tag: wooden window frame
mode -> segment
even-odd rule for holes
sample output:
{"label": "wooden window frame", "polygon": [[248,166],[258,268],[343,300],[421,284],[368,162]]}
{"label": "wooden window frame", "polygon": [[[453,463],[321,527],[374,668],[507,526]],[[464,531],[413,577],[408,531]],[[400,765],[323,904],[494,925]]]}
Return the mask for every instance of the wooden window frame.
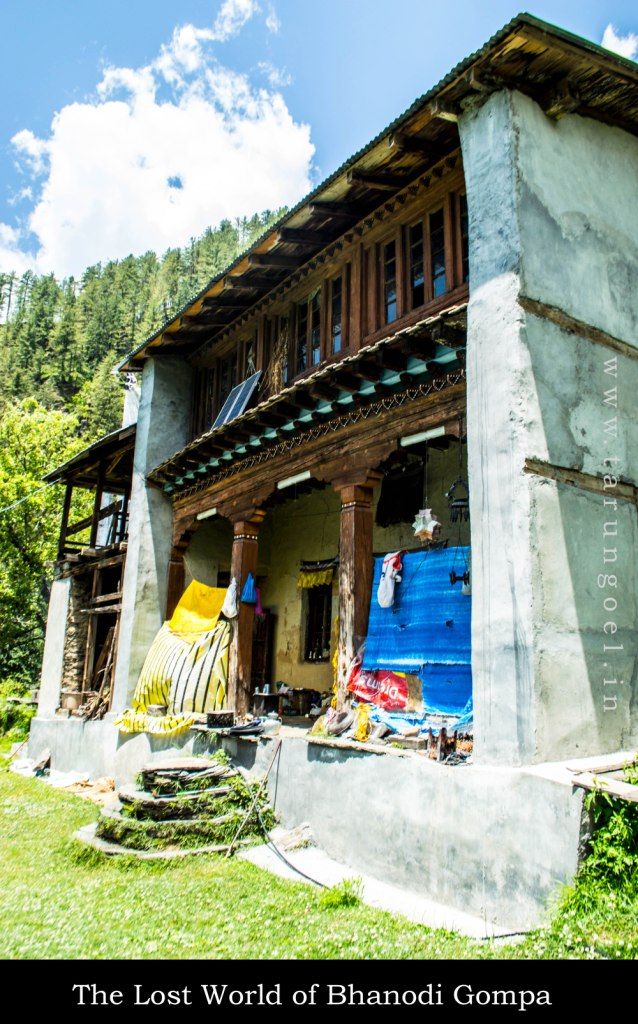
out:
{"label": "wooden window frame", "polygon": [[[350,298],[351,276],[351,264],[348,260],[342,267],[339,273],[333,275],[324,282],[326,298],[325,305],[326,320],[325,327],[325,350],[324,359],[329,360],[339,360],[350,348]],[[333,352],[333,295],[334,285],[339,280],[341,287],[341,345],[338,352]]]}
{"label": "wooden window frame", "polygon": [[463,198],[467,199],[466,191],[461,189],[457,191],[453,194],[453,214],[455,273],[456,286],[461,286],[469,282],[469,222],[468,225],[468,274],[465,278],[463,271],[463,240],[461,210],[461,203]]}
{"label": "wooden window frame", "polygon": [[[377,293],[376,302],[376,328],[390,327],[400,321],[404,315],[405,309],[404,295],[405,285],[405,261],[403,251],[403,234],[402,227],[398,226],[393,232],[379,241],[376,246],[377,281],[376,286]],[[389,244],[394,244],[395,250],[395,293],[396,315],[392,321],[387,321],[385,317],[385,249]]]}
{"label": "wooden window frame", "polygon": [[[259,369],[258,338],[258,332],[254,332],[250,337],[244,339],[241,344],[241,371],[238,375],[238,383],[242,382]],[[249,373],[247,365],[247,349],[251,343],[253,346],[254,369]]]}
{"label": "wooden window frame", "polygon": [[[292,371],[289,377],[289,383],[317,370],[326,359],[326,281],[324,280],[301,300],[294,303],[291,319],[294,325],[289,342],[289,366]],[[312,304],[317,297],[319,304],[319,359],[317,363],[313,363],[312,332],[313,327]],[[306,366],[300,370],[298,356],[299,330],[299,318],[301,309],[305,310],[305,346]]]}
{"label": "wooden window frame", "polygon": [[[322,652],[326,647],[330,650],[332,611],[332,587],[329,583],[321,586],[308,588],[303,591],[305,595],[305,607],[302,619],[302,645],[301,654],[303,663],[330,663],[330,654],[314,658],[308,656],[315,646],[311,644],[311,639],[323,639]],[[321,630],[321,637],[317,630],[314,637],[310,636],[311,625],[315,625],[319,618],[318,614],[312,612],[311,605],[317,598],[322,598],[323,603],[323,612]]]}

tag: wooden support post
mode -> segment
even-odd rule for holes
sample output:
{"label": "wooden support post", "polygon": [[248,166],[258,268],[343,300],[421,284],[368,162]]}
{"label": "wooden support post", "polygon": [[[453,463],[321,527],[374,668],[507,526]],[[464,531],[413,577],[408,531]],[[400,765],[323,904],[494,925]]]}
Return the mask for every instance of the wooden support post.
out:
{"label": "wooden support post", "polygon": [[183,551],[175,548],[172,549],[168,567],[166,613],[166,618],[170,619],[184,591],[185,577],[185,568]]}
{"label": "wooden support post", "polygon": [[382,474],[366,470],[333,479],[332,485],[341,497],[339,564],[339,638],[337,696],[337,708],[342,709],[347,697],[346,685],[348,669],[357,650],[364,641],[367,633],[373,571],[373,551],[372,542],[373,516],[372,512],[373,488],[380,481]]}
{"label": "wooden support post", "polygon": [[100,512],[104,486],[104,465],[101,463],[99,467],[92,517],[89,545],[90,548],[95,548],[97,540],[97,536],[100,519]]}
{"label": "wooden support post", "polygon": [[243,716],[249,711],[252,697],[252,681],[251,677],[254,612],[254,605],[241,603],[241,593],[249,573],[256,577],[258,560],[258,539],[260,526],[265,516],[265,511],[257,509],[247,515],[243,513],[241,518],[233,517],[234,534],[231,561],[231,579],[237,580],[238,615],[234,622],[234,629],[229,658],[229,674],[228,707],[235,711],[236,716]]}
{"label": "wooden support post", "polygon": [[63,559],[65,554],[66,544],[66,539],[73,489],[73,483],[68,479],[66,486],[63,508],[58,548],[58,559]]}

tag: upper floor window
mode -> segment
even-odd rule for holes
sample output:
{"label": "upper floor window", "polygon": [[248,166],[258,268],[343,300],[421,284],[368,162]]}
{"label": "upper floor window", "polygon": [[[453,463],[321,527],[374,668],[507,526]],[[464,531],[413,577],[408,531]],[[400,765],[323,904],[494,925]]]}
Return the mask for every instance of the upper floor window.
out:
{"label": "upper floor window", "polygon": [[295,374],[299,374],[305,371],[308,366],[308,306],[306,302],[297,305],[296,314],[295,362]]}
{"label": "upper floor window", "polygon": [[423,222],[419,222],[409,227],[408,234],[408,262],[410,309],[414,309],[424,304],[425,300],[424,246]]}
{"label": "upper floor window", "polygon": [[315,366],[319,364],[321,360],[321,294],[318,289],[311,297],[309,301],[309,344],[311,365]]}
{"label": "upper floor window", "polygon": [[444,294],[448,289],[446,265],[445,228],[443,207],[429,215],[430,256],[431,268],[431,285],[432,297],[436,298]]}
{"label": "upper floor window", "polygon": [[397,303],[397,264],[396,241],[391,241],[382,246],[382,290],[384,323],[388,324],[397,319],[398,312]]}
{"label": "upper floor window", "polygon": [[237,376],[237,352],[235,351],[224,358],[220,359],[218,366],[219,382],[219,397],[218,408],[221,409],[225,401],[232,389],[238,383]]}
{"label": "upper floor window", "polygon": [[330,354],[334,355],[340,353],[343,347],[343,284],[342,275],[330,281]]}
{"label": "upper floor window", "polygon": [[256,345],[256,340],[254,337],[247,340],[244,344],[244,356],[243,377],[245,379],[254,374],[257,368]]}
{"label": "upper floor window", "polygon": [[319,364],[322,357],[321,312],[321,292],[319,288],[307,298],[296,306],[295,328],[293,352],[293,375],[296,376]]}

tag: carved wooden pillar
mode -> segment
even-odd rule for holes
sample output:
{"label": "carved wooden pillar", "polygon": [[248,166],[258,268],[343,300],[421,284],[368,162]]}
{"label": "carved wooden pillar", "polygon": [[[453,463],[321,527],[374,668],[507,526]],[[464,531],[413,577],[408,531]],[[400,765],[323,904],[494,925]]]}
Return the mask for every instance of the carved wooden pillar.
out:
{"label": "carved wooden pillar", "polygon": [[373,551],[372,544],[373,516],[372,512],[373,488],[381,479],[381,473],[365,470],[342,476],[333,480],[332,485],[341,497],[339,564],[339,640],[337,694],[337,706],[341,709],[347,697],[346,686],[348,668],[359,646],[366,639],[373,572]]}
{"label": "carved wooden pillar", "polygon": [[249,572],[256,578],[258,559],[258,539],[260,526],[265,516],[265,511],[257,509],[246,515],[232,517],[234,532],[231,562],[231,578],[237,581],[237,595],[239,612],[235,622],[230,651],[229,664],[228,707],[234,710],[237,716],[245,715],[249,710],[252,696],[251,673],[254,614],[254,605],[241,603],[240,597]]}

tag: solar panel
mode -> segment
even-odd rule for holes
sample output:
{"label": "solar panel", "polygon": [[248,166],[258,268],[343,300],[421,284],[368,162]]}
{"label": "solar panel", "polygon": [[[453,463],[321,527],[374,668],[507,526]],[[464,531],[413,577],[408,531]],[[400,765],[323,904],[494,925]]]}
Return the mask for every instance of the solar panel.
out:
{"label": "solar panel", "polygon": [[245,411],[261,377],[261,371],[258,371],[231,390],[213,424],[213,429],[229,422],[239,416]]}

